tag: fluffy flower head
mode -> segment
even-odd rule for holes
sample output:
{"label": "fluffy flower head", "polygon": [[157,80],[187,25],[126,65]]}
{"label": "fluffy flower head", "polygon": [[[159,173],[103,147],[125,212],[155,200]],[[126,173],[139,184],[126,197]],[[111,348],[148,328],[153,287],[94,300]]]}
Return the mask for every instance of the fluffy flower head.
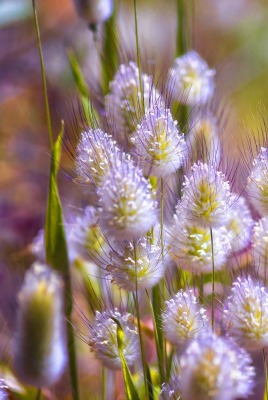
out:
{"label": "fluffy flower head", "polygon": [[192,106],[198,104],[205,104],[213,95],[215,87],[214,80],[215,70],[209,69],[207,64],[196,51],[191,50],[186,54],[180,57],[176,58],[173,67],[169,69],[168,85],[174,99],[178,100]]}
{"label": "fluffy flower head", "polygon": [[197,299],[192,290],[187,292],[180,290],[173,298],[166,302],[166,309],[162,315],[163,319],[164,329],[167,339],[172,343],[180,346],[197,337],[202,337],[204,333],[207,333],[207,318],[205,314],[205,309],[199,307]]}
{"label": "fluffy flower head", "polygon": [[262,148],[258,156],[253,162],[253,166],[250,174],[248,178],[247,188],[251,203],[252,203],[255,208],[259,213],[262,216],[268,215],[268,148]]}
{"label": "fluffy flower head", "polygon": [[98,191],[102,211],[100,214],[100,223],[104,230],[119,240],[130,240],[137,239],[147,232],[156,223],[156,209],[157,205],[153,197],[150,184],[143,176],[142,172],[129,160],[120,164],[117,169],[111,170],[107,175]]}
{"label": "fluffy flower head", "polygon": [[254,368],[250,366],[251,360],[248,354],[243,350],[239,348],[232,342],[214,335],[211,335],[205,339],[198,341],[193,341],[179,360],[180,366],[180,387],[182,396],[184,400],[234,400],[240,397],[245,398],[250,394],[253,384],[254,372]]}
{"label": "fluffy flower head", "polygon": [[139,341],[137,332],[131,315],[127,313],[121,313],[116,309],[110,311],[106,311],[101,313],[97,311],[95,316],[95,320],[92,326],[90,326],[89,346],[94,353],[97,359],[101,361],[104,366],[111,369],[121,369],[122,367],[118,349],[117,338],[117,323],[111,318],[114,318],[119,321],[124,332],[123,353],[128,366],[131,367],[137,360],[139,356]]}
{"label": "fluffy flower head", "polygon": [[232,284],[231,294],[227,299],[224,311],[224,320],[226,328],[231,336],[236,339],[239,344],[244,347],[251,350],[257,350],[262,348],[268,344],[268,290],[259,283],[252,280],[251,277],[243,278],[238,277],[236,281]]}
{"label": "fluffy flower head", "polygon": [[160,177],[168,175],[180,168],[184,161],[187,151],[184,136],[179,130],[177,126],[177,121],[173,120],[170,110],[161,108],[156,105],[146,113],[137,129],[135,134],[131,140],[135,147],[134,152],[139,156],[139,165],[143,168],[145,175],[154,175]]}
{"label": "fluffy flower head", "polygon": [[230,201],[232,200],[229,183],[227,182],[223,173],[215,170],[213,166],[199,162],[192,166],[192,172],[189,178],[185,176],[185,180],[183,184],[183,194],[180,206],[188,216],[190,218],[198,224],[208,227],[216,227],[225,225],[228,217],[228,211],[232,202]]}

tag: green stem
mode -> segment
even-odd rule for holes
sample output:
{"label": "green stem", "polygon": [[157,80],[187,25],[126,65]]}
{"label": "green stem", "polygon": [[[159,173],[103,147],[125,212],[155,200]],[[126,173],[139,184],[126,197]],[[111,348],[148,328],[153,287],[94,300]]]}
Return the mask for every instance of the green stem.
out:
{"label": "green stem", "polygon": [[212,327],[212,331],[214,331],[215,317],[215,271],[214,252],[214,248],[213,237],[213,233],[212,228],[210,228],[211,244],[212,262],[212,297],[211,302],[212,318],[211,316],[212,322],[211,320]]}
{"label": "green stem", "polygon": [[186,33],[185,24],[185,4],[184,0],[177,0],[177,27],[176,48],[176,57],[178,57],[182,55],[186,52],[186,42],[185,37]]}
{"label": "green stem", "polygon": [[140,346],[142,361],[143,370],[144,380],[146,399],[149,399],[149,392],[147,379],[145,354],[143,342],[141,325],[140,318],[139,304],[138,295],[138,291],[137,270],[137,261],[136,244],[137,243],[133,242],[134,247],[135,267],[135,277],[136,279],[135,286],[136,284],[135,293],[133,293],[133,297],[136,311],[136,314],[138,326],[138,330]]}
{"label": "green stem", "polygon": [[201,272],[199,279],[199,300],[200,304],[203,304],[204,302],[204,288],[203,275]]}
{"label": "green stem", "polygon": [[51,121],[50,112],[47,89],[46,76],[44,62],[42,49],[40,33],[38,19],[36,7],[35,2],[35,0],[32,0],[32,3],[34,15],[35,27],[37,39],[39,53],[41,70],[42,76],[43,85],[43,89],[45,105],[46,114],[47,126],[49,136],[50,146],[51,150],[53,147],[53,139]]}
{"label": "green stem", "polygon": [[265,385],[264,390],[264,396],[263,398],[264,400],[268,400],[268,378],[267,365],[265,349],[264,347],[262,351],[263,356],[264,370]]}
{"label": "green stem", "polygon": [[142,103],[142,109],[144,113],[145,108],[143,92],[142,78],[141,67],[141,62],[140,51],[138,33],[138,27],[137,8],[137,0],[134,0],[134,9],[135,27],[135,32],[136,46],[136,50],[137,62],[139,73],[139,80],[140,92]]}
{"label": "green stem", "polygon": [[41,399],[42,391],[42,390],[38,388],[37,391],[35,398],[35,400],[40,400]]}
{"label": "green stem", "polygon": [[107,385],[106,387],[107,381],[107,372],[105,367],[102,367],[102,384],[101,389],[102,395],[102,399],[106,400],[107,392]]}

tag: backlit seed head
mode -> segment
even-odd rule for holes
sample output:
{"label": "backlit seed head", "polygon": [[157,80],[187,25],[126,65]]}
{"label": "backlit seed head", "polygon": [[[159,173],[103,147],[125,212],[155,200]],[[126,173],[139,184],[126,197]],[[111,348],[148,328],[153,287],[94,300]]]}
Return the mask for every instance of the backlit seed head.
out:
{"label": "backlit seed head", "polygon": [[121,360],[119,354],[117,339],[117,323],[111,318],[114,318],[119,321],[124,332],[123,347],[123,351],[124,357],[129,367],[133,366],[135,362],[139,359],[139,340],[136,328],[134,324],[133,317],[127,313],[121,313],[116,309],[107,311],[101,313],[97,311],[95,317],[94,323],[90,327],[89,337],[88,339],[89,345],[95,356],[106,367],[110,369],[121,369],[122,367]]}
{"label": "backlit seed head", "polygon": [[179,359],[180,371],[180,387],[183,400],[234,400],[238,398],[246,398],[251,392],[253,386],[254,368],[250,366],[251,360],[250,356],[242,349],[238,348],[234,343],[229,340],[212,335],[209,335],[206,339],[193,341],[184,353]]}
{"label": "backlit seed head", "polygon": [[180,290],[173,298],[166,302],[166,309],[162,315],[165,333],[168,340],[172,343],[179,346],[185,345],[189,341],[198,337],[202,337],[208,332],[207,319],[204,309],[200,307],[197,299],[192,290],[186,291]]}
{"label": "backlit seed head", "polygon": [[168,82],[168,89],[171,93],[174,100],[177,100],[191,106],[198,104],[205,104],[213,95],[215,87],[214,78],[215,70],[209,69],[207,64],[196,51],[191,50],[184,55],[175,59],[173,67],[169,69]]}
{"label": "backlit seed head", "polygon": [[[212,255],[211,234],[209,228],[198,225],[190,220],[186,220],[182,217],[180,206],[177,211],[177,215],[174,216],[174,224],[170,232],[169,239],[169,255],[179,268],[185,269],[195,274],[208,273],[212,272]],[[227,237],[227,231],[225,227],[221,227],[213,230],[214,266],[216,270],[222,269],[227,260],[228,255],[230,252],[230,244]]]}
{"label": "backlit seed head", "polygon": [[45,387],[53,385],[60,377],[65,366],[66,359],[65,336],[63,328],[64,324],[63,315],[63,302],[62,295],[63,283],[57,274],[44,265],[35,263],[26,274],[24,284],[19,294],[18,303],[17,326],[14,341],[14,369],[20,380],[26,384],[38,387]]}
{"label": "backlit seed head", "polygon": [[250,350],[258,350],[268,345],[268,290],[258,282],[253,281],[251,277],[244,278],[238,277],[236,281],[232,284],[231,294],[226,300],[224,312],[224,323],[229,334],[242,346]]}
{"label": "backlit seed head", "polygon": [[234,195],[231,201],[231,205],[229,211],[230,217],[226,218],[227,222],[226,226],[227,232],[227,236],[229,240],[231,248],[233,252],[237,252],[242,250],[250,244],[252,236],[254,222],[249,209],[246,203],[246,199],[241,196]]}
{"label": "backlit seed head", "polygon": [[88,23],[94,25],[103,22],[109,18],[112,14],[113,10],[113,0],[74,0],[75,8],[76,6],[77,11],[81,18],[85,19]]}
{"label": "backlit seed head", "polygon": [[262,217],[263,216],[268,215],[268,148],[262,148],[259,154],[253,162],[253,166],[250,174],[248,178],[247,187],[249,197],[252,204]]}
{"label": "backlit seed head", "polygon": [[252,253],[254,264],[259,274],[266,279],[268,276],[268,217],[265,217],[256,222],[253,230],[252,247]]}
{"label": "backlit seed head", "polygon": [[81,138],[77,146],[77,154],[75,162],[76,170],[78,176],[77,181],[84,183],[88,182],[92,182],[96,185],[99,185],[111,168],[119,162],[121,153],[112,137],[104,132],[100,129],[89,129],[81,134]]}
{"label": "backlit seed head", "polygon": [[192,166],[190,178],[186,176],[183,185],[183,193],[180,205],[182,211],[184,211],[188,218],[200,225],[207,227],[217,227],[225,225],[229,216],[228,211],[232,203],[233,199],[231,195],[229,182],[228,184],[223,173],[216,170],[213,166],[199,162]]}
{"label": "backlit seed head", "polygon": [[108,121],[117,136],[118,141],[123,144],[127,144],[129,140],[129,136],[135,131],[144,114],[154,103],[160,99],[160,95],[154,87],[152,82],[152,78],[145,74],[142,74],[141,78],[142,84],[142,93],[140,87],[139,70],[137,66],[133,61],[126,65],[121,64],[113,80],[110,84],[110,94],[107,95],[105,101],[105,105]]}
{"label": "backlit seed head", "polygon": [[170,174],[179,169],[182,165],[186,156],[187,151],[184,136],[179,130],[177,126],[177,121],[174,121],[169,110],[154,105],[145,115],[142,120],[140,125],[138,125],[137,130],[132,139],[132,143],[134,144],[134,154],[138,155],[139,164],[142,168],[146,176],[151,175],[162,177]]}
{"label": "backlit seed head", "polygon": [[153,198],[151,187],[148,182],[143,176],[142,172],[130,160],[124,162],[116,169],[110,171],[107,175],[98,191],[100,202],[102,209],[100,213],[100,225],[107,233],[119,240],[130,240],[137,239],[144,235],[155,224],[157,215],[157,204]]}
{"label": "backlit seed head", "polygon": [[219,165],[221,158],[221,143],[218,131],[218,124],[217,120],[215,116],[208,112],[203,112],[199,110],[199,112],[194,113],[192,118],[190,122],[190,127],[189,132],[187,136],[187,143],[189,150],[189,156],[192,164],[198,162],[196,161],[201,161],[208,164]]}
{"label": "backlit seed head", "polygon": [[111,252],[110,253],[110,262],[106,269],[111,277],[113,282],[119,286],[119,287],[129,291],[136,291],[136,284],[138,290],[145,289],[149,289],[157,284],[163,277],[165,270],[162,259],[161,250],[159,246],[151,243],[151,237],[145,237],[138,240],[135,245],[131,242],[124,241],[115,243]]}

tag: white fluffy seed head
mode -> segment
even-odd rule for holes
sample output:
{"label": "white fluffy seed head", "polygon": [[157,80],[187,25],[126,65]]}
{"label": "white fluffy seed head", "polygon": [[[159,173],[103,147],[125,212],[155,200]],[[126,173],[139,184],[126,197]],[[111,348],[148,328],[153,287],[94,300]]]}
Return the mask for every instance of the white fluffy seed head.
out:
{"label": "white fluffy seed head", "polygon": [[96,185],[100,184],[110,169],[119,162],[121,153],[112,137],[100,129],[89,129],[81,134],[81,138],[77,146],[77,154],[75,162],[76,172],[78,176],[76,180],[83,183],[92,182]]}
{"label": "white fluffy seed head", "polygon": [[252,247],[252,251],[253,261],[256,269],[260,276],[266,279],[268,278],[268,217],[265,217],[256,222],[253,230]]}
{"label": "white fluffy seed head", "polygon": [[203,226],[212,228],[225,225],[229,216],[228,211],[232,203],[232,199],[229,183],[226,181],[225,176],[222,172],[216,170],[213,166],[199,162],[191,167],[191,174],[189,178],[186,176],[183,185],[183,193],[180,206],[188,218]]}
{"label": "white fluffy seed head", "polygon": [[248,178],[247,189],[250,200],[252,204],[262,217],[268,215],[268,148],[262,148],[259,154],[253,162],[252,170]]}
{"label": "white fluffy seed head", "polygon": [[131,141],[134,146],[134,154],[138,155],[139,164],[142,168],[146,176],[151,175],[159,177],[170,175],[181,167],[185,159],[187,152],[186,144],[184,138],[184,134],[180,132],[177,125],[177,121],[173,120],[170,110],[159,107],[155,104],[144,116]]}
{"label": "white fluffy seed head", "polygon": [[[177,210],[177,215],[174,216],[174,224],[170,232],[169,239],[169,255],[178,267],[189,271],[195,274],[212,273],[212,255],[211,236],[210,229],[199,225],[183,218],[180,207]],[[219,270],[224,267],[230,252],[230,244],[227,237],[227,231],[225,227],[221,227],[213,230],[213,238],[214,264],[215,270]]]}
{"label": "white fluffy seed head", "polygon": [[138,240],[134,246],[133,242],[124,241],[115,243],[110,253],[110,262],[106,269],[112,279],[112,281],[120,287],[128,291],[135,291],[137,283],[137,290],[149,289],[156,285],[162,278],[165,271],[164,264],[162,260],[161,248],[157,245],[151,243],[151,237],[145,237]]}
{"label": "white fluffy seed head", "polygon": [[26,384],[38,387],[47,387],[53,385],[60,377],[65,366],[66,358],[65,338],[63,314],[63,300],[62,295],[63,283],[57,274],[44,265],[35,263],[26,274],[23,286],[19,294],[16,333],[14,339],[14,369],[20,380]]}
{"label": "white fluffy seed head", "polygon": [[229,216],[226,218],[227,222],[226,227],[227,233],[227,237],[229,241],[231,248],[233,252],[237,252],[241,251],[250,245],[252,237],[253,228],[254,222],[250,211],[245,199],[241,196],[233,195],[233,200],[231,200],[231,205],[228,212]]}
{"label": "white fluffy seed head", "polygon": [[184,103],[191,106],[198,104],[205,104],[213,95],[215,87],[214,78],[215,70],[209,69],[207,64],[196,51],[191,50],[186,54],[175,59],[173,67],[169,69],[167,86],[168,90],[172,95],[173,99]]}
{"label": "white fluffy seed head", "polygon": [[209,335],[206,339],[192,342],[179,360],[180,368],[180,387],[183,400],[234,400],[238,398],[246,398],[251,392],[253,385],[253,379],[255,375],[254,368],[250,366],[251,360],[250,356],[242,349],[238,348],[234,343],[229,340],[212,335]]}
{"label": "white fluffy seed head", "polygon": [[240,345],[249,350],[258,350],[268,345],[268,292],[266,288],[262,286],[259,282],[255,282],[251,277],[244,278],[238,277],[236,281],[232,284],[231,294],[226,301],[224,311],[224,323],[229,335],[235,339]]}
{"label": "white fluffy seed head", "polygon": [[132,240],[137,239],[144,235],[155,224],[157,217],[157,204],[153,197],[152,189],[148,181],[143,176],[141,170],[134,165],[129,159],[119,165],[118,168],[110,171],[99,188],[98,193],[102,210],[100,213],[100,225],[107,233],[119,240]]}
{"label": "white fluffy seed head", "polygon": [[80,17],[86,20],[90,24],[94,25],[98,23],[104,22],[106,20],[112,15],[113,9],[113,0],[74,0],[75,6]]}
{"label": "white fluffy seed head", "polygon": [[212,113],[200,110],[194,114],[190,122],[190,127],[189,132],[187,136],[187,143],[189,150],[189,157],[192,164],[198,162],[196,161],[201,161],[208,164],[212,164],[218,166],[220,162],[221,158],[221,152],[222,148],[220,138],[218,132],[218,122],[216,118]]}
{"label": "white fluffy seed head", "polygon": [[118,137],[118,141],[122,144],[127,144],[129,140],[129,136],[135,131],[137,126],[140,122],[144,114],[156,101],[160,100],[160,95],[154,87],[152,81],[152,77],[142,73],[141,77],[142,85],[142,93],[140,87],[139,70],[137,66],[134,62],[130,62],[128,65],[121,64],[113,80],[110,84],[110,94],[107,95],[105,99],[105,105],[108,121],[115,133]]}
{"label": "white fluffy seed head", "polygon": [[179,346],[179,347],[187,345],[189,341],[198,337],[202,337],[207,334],[208,331],[207,318],[205,314],[205,309],[201,308],[195,295],[192,290],[187,291],[180,290],[173,298],[166,302],[166,309],[162,315],[165,333],[168,340],[172,343]]}
{"label": "white fluffy seed head", "polygon": [[90,326],[89,339],[88,337],[89,345],[95,356],[106,367],[110,369],[122,369],[122,365],[119,353],[117,339],[117,332],[118,324],[111,318],[115,318],[121,325],[124,335],[122,348],[125,360],[129,367],[133,366],[135,362],[139,359],[139,340],[137,331],[134,323],[134,319],[132,315],[127,313],[121,313],[116,309],[113,310],[105,311],[101,313],[97,311],[95,317],[94,323]]}

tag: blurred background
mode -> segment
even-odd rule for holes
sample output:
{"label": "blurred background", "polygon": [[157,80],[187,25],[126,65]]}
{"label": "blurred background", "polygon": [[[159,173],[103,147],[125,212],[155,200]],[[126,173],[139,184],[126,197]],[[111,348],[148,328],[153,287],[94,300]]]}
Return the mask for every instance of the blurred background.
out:
{"label": "blurred background", "polygon": [[[27,249],[33,238],[43,225],[49,173],[49,146],[39,60],[32,11],[31,0],[0,0],[0,264],[7,266],[28,266]],[[194,47],[209,64],[217,70],[217,92],[228,112],[228,122],[224,136],[238,158],[245,139],[245,133],[260,127],[259,110],[268,110],[268,6],[266,0],[223,0],[196,0],[194,14]],[[99,72],[98,49],[99,43],[98,32],[94,35],[77,15],[71,0],[36,0],[47,73],[48,88],[54,136],[59,132],[61,119],[65,120],[67,129],[71,131],[73,108],[77,101],[77,94],[65,50],[72,48],[80,61],[86,78],[91,87],[95,87]],[[139,0],[138,11],[141,50],[146,73],[152,68],[162,73],[172,64],[174,56],[176,24],[176,0]],[[120,53],[135,57],[135,41],[132,1],[118,0],[119,45]],[[64,205],[72,204],[73,198],[79,205],[81,190],[61,173],[60,178],[61,197]],[[1,286],[6,288],[0,296],[12,308],[14,301],[14,292],[8,291],[4,269],[0,269]],[[69,158],[65,155],[62,162],[67,164]]]}

